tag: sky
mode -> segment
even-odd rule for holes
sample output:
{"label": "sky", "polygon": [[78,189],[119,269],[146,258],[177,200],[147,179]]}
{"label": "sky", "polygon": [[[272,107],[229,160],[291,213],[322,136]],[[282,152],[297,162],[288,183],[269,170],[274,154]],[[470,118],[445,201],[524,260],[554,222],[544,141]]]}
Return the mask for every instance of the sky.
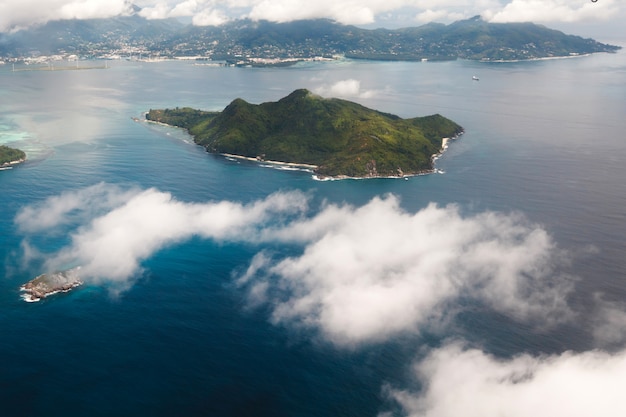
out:
{"label": "sky", "polygon": [[[478,15],[491,22],[510,22],[531,21],[569,32],[588,36],[617,37],[623,32],[621,23],[626,17],[626,0],[518,0],[278,0],[136,0],[132,3],[142,8],[140,14],[148,19],[180,18],[198,25],[218,25],[234,19],[245,18],[283,22],[300,19],[327,18],[343,23],[366,27],[380,27],[393,28],[419,25],[433,21],[446,23]],[[0,4],[0,31],[12,31],[53,20],[107,17],[128,14],[132,9],[130,0],[3,0]]]}
{"label": "sky", "polygon": [[[195,238],[244,244],[257,248],[257,253],[230,277],[245,305],[260,312],[272,324],[307,335],[334,348],[354,352],[365,347],[385,343],[406,335],[434,334],[451,335],[436,347],[416,346],[414,363],[408,363],[406,372],[422,389],[385,383],[380,392],[399,407],[405,417],[478,417],[501,416],[520,417],[587,416],[620,417],[626,415],[623,388],[626,384],[626,305],[603,301],[601,296],[588,294],[595,307],[585,319],[594,323],[590,351],[531,354],[522,352],[511,357],[498,357],[453,336],[457,316],[477,303],[536,332],[551,332],[563,324],[581,323],[570,299],[576,277],[563,274],[572,255],[561,249],[547,231],[520,214],[486,211],[464,216],[456,206],[431,204],[417,211],[406,211],[394,195],[379,196],[360,206],[326,203],[313,208],[311,196],[300,191],[278,192],[247,204],[231,201],[184,202],[156,188],[128,188],[102,183],[86,188],[69,191],[21,209],[14,220],[23,238],[21,257],[24,263],[48,260],[51,271],[63,264],[81,265],[81,278],[93,285],[105,285],[118,295],[132,286],[142,271],[141,263],[161,249]],[[53,256],[40,253],[29,242],[41,234],[65,233],[70,230],[68,244]],[[281,243],[302,249],[288,256],[276,251],[265,252],[266,243]],[[381,409],[379,417],[392,416]]]}

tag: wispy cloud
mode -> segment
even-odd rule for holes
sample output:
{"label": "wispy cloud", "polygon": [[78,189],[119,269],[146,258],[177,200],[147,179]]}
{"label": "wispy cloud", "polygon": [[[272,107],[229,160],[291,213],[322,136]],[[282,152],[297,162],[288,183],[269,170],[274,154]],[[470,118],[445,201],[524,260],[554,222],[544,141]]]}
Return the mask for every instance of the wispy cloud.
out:
{"label": "wispy cloud", "polygon": [[130,14],[132,10],[130,1],[125,0],[3,0],[0,4],[0,32],[22,29],[37,24],[42,24],[52,20],[77,19],[103,18]]}
{"label": "wispy cloud", "polygon": [[218,240],[254,240],[258,234],[257,228],[265,227],[270,220],[276,222],[281,219],[281,215],[296,214],[306,208],[307,198],[299,192],[273,194],[265,199],[246,205],[233,202],[184,203],[173,198],[171,194],[154,189],[142,190],[124,190],[114,186],[101,184],[96,186],[50,198],[37,206],[24,208],[16,217],[16,222],[22,230],[31,233],[75,223],[75,228],[71,235],[71,244],[49,259],[47,268],[54,270],[68,264],[81,265],[81,273],[86,280],[119,282],[128,280],[139,271],[141,262],[162,248],[197,236]]}
{"label": "wispy cloud", "polygon": [[592,331],[595,343],[599,346],[609,348],[622,347],[626,342],[626,304],[617,302],[605,300],[602,295],[596,293],[595,298],[596,306],[594,316],[591,322],[593,329]]}
{"label": "wispy cloud", "polygon": [[15,221],[23,232],[34,233],[45,231],[66,224],[86,221],[122,205],[140,192],[137,188],[123,189],[114,185],[101,183],[76,191],[70,191],[48,198],[44,202],[25,207],[17,214]]}
{"label": "wispy cloud", "polygon": [[376,91],[372,90],[362,90],[360,81],[355,79],[345,79],[337,82],[331,85],[323,85],[313,90],[318,94],[327,97],[350,98],[370,98],[376,95]]}

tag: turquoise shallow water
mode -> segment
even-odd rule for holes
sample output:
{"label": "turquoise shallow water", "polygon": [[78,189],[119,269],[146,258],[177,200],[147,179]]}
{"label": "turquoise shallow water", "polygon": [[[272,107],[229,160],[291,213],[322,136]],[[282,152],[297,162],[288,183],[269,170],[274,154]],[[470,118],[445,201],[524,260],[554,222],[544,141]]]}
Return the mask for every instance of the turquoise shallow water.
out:
{"label": "turquoise shallow water", "polygon": [[[301,252],[298,244],[221,242],[196,238],[165,247],[146,259],[129,289],[114,297],[105,287],[93,285],[37,303],[24,303],[19,296],[19,285],[42,272],[42,257],[25,263],[25,240],[31,249],[52,255],[69,242],[70,225],[37,235],[26,235],[13,221],[19,210],[65,192],[103,183],[165,191],[184,202],[228,201],[253,202],[277,191],[301,190],[311,195],[313,212],[326,202],[364,205],[375,196],[399,195],[403,209],[414,213],[431,203],[459,205],[461,213],[519,212],[545,228],[572,259],[562,272],[578,277],[572,303],[583,313],[593,308],[592,293],[603,292],[608,299],[621,300],[625,295],[626,184],[624,133],[626,129],[626,55],[622,53],[565,60],[498,64],[465,62],[413,63],[339,62],[310,64],[278,69],[214,68],[180,62],[150,63],[116,62],[107,70],[14,73],[0,68],[0,141],[27,149],[30,159],[25,165],[0,173],[0,389],[0,414],[16,416],[150,415],[371,416],[396,407],[385,395],[383,386],[415,387],[407,369],[420,347],[439,344],[446,337],[460,337],[479,343],[498,355],[590,349],[592,323],[584,320],[543,334],[478,306],[465,310],[449,333],[399,337],[349,350],[331,345],[310,331],[270,323],[270,308],[249,309],[243,289],[234,285],[233,272],[245,269],[255,254],[264,249],[285,256]],[[313,181],[309,173],[262,168],[254,163],[235,162],[207,154],[178,130],[132,121],[150,108],[188,106],[219,110],[237,96],[256,103],[280,98],[298,87],[327,92],[335,82],[358,79],[360,88],[350,98],[365,105],[405,117],[439,112],[462,124],[467,131],[437,163],[443,173],[401,180]]]}

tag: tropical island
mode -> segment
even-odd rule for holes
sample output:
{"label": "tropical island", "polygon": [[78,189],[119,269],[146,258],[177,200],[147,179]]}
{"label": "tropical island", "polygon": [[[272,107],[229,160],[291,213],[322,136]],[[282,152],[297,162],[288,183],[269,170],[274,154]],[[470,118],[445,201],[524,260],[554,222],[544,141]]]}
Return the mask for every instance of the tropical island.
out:
{"label": "tropical island", "polygon": [[234,100],[221,112],[211,112],[187,108],[151,110],[145,115],[147,120],[184,128],[193,136],[195,142],[211,153],[302,165],[312,170],[320,177],[346,178],[401,177],[432,172],[434,168],[434,157],[444,150],[447,139],[454,138],[463,133],[463,128],[454,122],[438,114],[422,117],[404,119],[394,115],[370,109],[356,103],[336,98],[324,98],[304,89],[299,89],[276,102],[268,102],[255,105],[238,98]]}
{"label": "tropical island", "polygon": [[12,148],[5,145],[0,145],[0,168],[7,168],[25,161],[27,155],[22,151],[18,149]]}

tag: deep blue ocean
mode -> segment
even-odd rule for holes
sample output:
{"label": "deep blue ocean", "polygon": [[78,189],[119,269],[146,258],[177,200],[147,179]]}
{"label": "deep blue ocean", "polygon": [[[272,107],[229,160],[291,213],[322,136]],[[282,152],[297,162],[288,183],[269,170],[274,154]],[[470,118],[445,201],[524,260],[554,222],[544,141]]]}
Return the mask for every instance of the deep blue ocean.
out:
{"label": "deep blue ocean", "polygon": [[[626,300],[626,51],[577,58],[511,63],[446,62],[420,63],[349,61],[308,63],[286,68],[236,68],[195,65],[190,62],[111,62],[106,70],[12,72],[8,64],[0,68],[0,142],[26,150],[29,162],[10,170],[0,171],[0,416],[375,416],[385,412],[403,414],[385,392],[386,385],[419,391],[419,383],[410,374],[410,366],[419,350],[451,338],[463,338],[502,358],[525,352],[539,354],[593,349],[594,299],[599,293],[608,302]],[[397,195],[403,210],[412,214],[433,203],[443,206],[453,203],[467,216],[488,211],[519,214],[546,230],[568,258],[554,273],[574,276],[575,288],[568,300],[578,319],[542,332],[478,304],[459,313],[445,332],[425,331],[346,348],[329,342],[313,329],[278,324],[271,320],[271,306],[250,307],[245,289],[237,285],[235,275],[246,269],[256,254],[266,249],[285,258],[303,250],[297,243],[226,241],[196,237],[170,243],[145,258],[126,289],[114,293],[107,284],[87,283],[82,288],[30,304],[21,299],[19,285],[44,272],[44,260],[69,244],[69,231],[81,226],[75,222],[38,234],[26,234],[15,221],[19,212],[67,192],[78,191],[100,183],[144,190],[152,187],[186,203],[259,201],[276,192],[304,191],[310,198],[311,215],[329,203],[363,206],[376,196]],[[316,181],[309,172],[274,169],[208,154],[180,130],[132,120],[150,109],[181,106],[220,111],[237,96],[253,103],[276,100],[301,87],[326,95],[336,94],[336,83],[350,81],[342,96],[372,108],[404,117],[440,113],[464,126],[465,132],[436,163],[441,173],[403,179]]]}

